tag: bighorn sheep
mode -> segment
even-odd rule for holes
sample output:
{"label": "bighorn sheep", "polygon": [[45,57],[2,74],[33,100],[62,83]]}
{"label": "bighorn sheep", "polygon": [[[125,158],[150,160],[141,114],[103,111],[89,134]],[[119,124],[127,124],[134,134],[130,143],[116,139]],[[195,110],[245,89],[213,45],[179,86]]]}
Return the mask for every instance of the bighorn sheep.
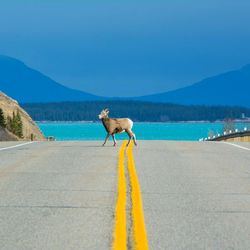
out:
{"label": "bighorn sheep", "polygon": [[102,110],[98,117],[102,122],[107,132],[107,135],[105,141],[104,140],[103,146],[105,145],[111,134],[114,142],[114,146],[116,146],[116,143],[115,134],[124,132],[124,131],[128,134],[129,138],[127,145],[128,146],[132,138],[133,138],[134,144],[137,145],[136,140],[135,134],[132,131],[133,124],[132,120],[131,120],[127,118],[110,118],[108,117],[109,111],[108,109],[103,109],[105,110]]}

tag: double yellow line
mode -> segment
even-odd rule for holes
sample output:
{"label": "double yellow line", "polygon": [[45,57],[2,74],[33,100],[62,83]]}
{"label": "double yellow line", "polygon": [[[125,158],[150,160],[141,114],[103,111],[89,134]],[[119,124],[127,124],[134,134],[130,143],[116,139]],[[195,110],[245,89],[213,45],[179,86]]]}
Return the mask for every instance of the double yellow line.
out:
{"label": "double yellow line", "polygon": [[131,189],[131,198],[132,206],[131,210],[133,245],[134,250],[149,250],[146,229],[144,219],[143,206],[138,178],[136,172],[133,155],[133,144],[131,143],[127,149],[126,144],[128,142],[124,141],[121,147],[119,152],[118,171],[118,192],[116,208],[115,215],[114,236],[113,241],[113,250],[127,250],[127,243],[128,239],[127,234],[126,201],[126,187],[125,164],[125,151],[127,158],[127,163],[129,176]]}

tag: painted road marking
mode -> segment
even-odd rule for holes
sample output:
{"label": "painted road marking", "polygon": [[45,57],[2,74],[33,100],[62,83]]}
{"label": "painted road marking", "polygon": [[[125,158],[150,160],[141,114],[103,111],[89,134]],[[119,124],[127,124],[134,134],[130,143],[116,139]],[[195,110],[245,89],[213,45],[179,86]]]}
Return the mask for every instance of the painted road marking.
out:
{"label": "painted road marking", "polygon": [[113,250],[127,250],[127,235],[126,218],[126,189],[125,162],[125,158],[124,156],[126,151],[127,160],[128,164],[128,170],[130,182],[131,190],[131,216],[133,231],[132,229],[133,249],[136,250],[149,250],[148,243],[145,223],[144,220],[143,205],[138,178],[136,172],[133,155],[133,144],[131,143],[128,148],[126,147],[127,141],[125,141],[122,145],[119,152],[118,171],[118,192],[116,208],[115,213],[114,238],[113,243]]}
{"label": "painted road marking", "polygon": [[126,180],[125,173],[124,156],[124,152],[126,148],[126,140],[122,145],[119,152],[118,169],[118,193],[116,206],[115,215],[114,235],[113,244],[113,249],[116,250],[126,250],[127,248],[127,242],[126,221]]}
{"label": "painted road marking", "polygon": [[227,142],[222,142],[225,144],[227,144],[241,149],[250,151],[250,149],[239,145]]}
{"label": "painted road marking", "polygon": [[15,148],[30,144],[34,143],[33,140],[32,142],[28,142],[20,144],[15,145],[13,146],[2,148],[0,148],[0,151],[2,151]]}
{"label": "painted road marking", "polygon": [[130,179],[131,189],[132,211],[132,221],[133,229],[134,245],[134,249],[137,250],[147,250],[149,249],[148,244],[146,228],[144,220],[143,204],[141,195],[139,182],[138,179],[134,162],[133,153],[133,144],[131,143],[128,148],[127,152],[128,160],[128,168]]}

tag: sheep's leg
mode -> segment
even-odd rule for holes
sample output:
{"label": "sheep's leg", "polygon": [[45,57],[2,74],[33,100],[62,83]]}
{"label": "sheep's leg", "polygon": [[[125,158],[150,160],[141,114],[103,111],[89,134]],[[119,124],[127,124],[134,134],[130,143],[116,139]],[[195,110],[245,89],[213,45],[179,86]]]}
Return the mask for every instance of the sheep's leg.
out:
{"label": "sheep's leg", "polygon": [[129,137],[129,141],[128,141],[127,145],[128,147],[130,143],[132,138],[133,138],[133,134],[131,130],[125,130]]}
{"label": "sheep's leg", "polygon": [[129,140],[126,146],[128,147],[132,138],[129,134]]}
{"label": "sheep's leg", "polygon": [[114,142],[114,146],[116,146],[116,142],[115,135],[113,133],[112,136]]}
{"label": "sheep's leg", "polygon": [[107,134],[106,138],[102,146],[106,146],[105,145],[110,136],[110,134]]}
{"label": "sheep's leg", "polygon": [[137,146],[137,143],[135,134],[133,132],[133,140],[135,145]]}

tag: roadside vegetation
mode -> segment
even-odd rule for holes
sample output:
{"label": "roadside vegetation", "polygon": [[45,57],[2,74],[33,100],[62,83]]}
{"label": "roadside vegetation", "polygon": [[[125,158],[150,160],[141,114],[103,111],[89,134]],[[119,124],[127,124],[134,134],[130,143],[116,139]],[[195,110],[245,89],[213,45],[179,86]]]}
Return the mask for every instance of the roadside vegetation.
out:
{"label": "roadside vegetation", "polygon": [[3,111],[0,107],[0,127],[5,128],[6,126],[6,122]]}
{"label": "roadside vegetation", "polygon": [[0,127],[5,128],[6,128],[11,132],[20,138],[24,137],[23,136],[23,125],[19,111],[15,112],[13,112],[12,117],[8,116],[7,115],[7,120],[5,117],[2,109],[0,107]]}

